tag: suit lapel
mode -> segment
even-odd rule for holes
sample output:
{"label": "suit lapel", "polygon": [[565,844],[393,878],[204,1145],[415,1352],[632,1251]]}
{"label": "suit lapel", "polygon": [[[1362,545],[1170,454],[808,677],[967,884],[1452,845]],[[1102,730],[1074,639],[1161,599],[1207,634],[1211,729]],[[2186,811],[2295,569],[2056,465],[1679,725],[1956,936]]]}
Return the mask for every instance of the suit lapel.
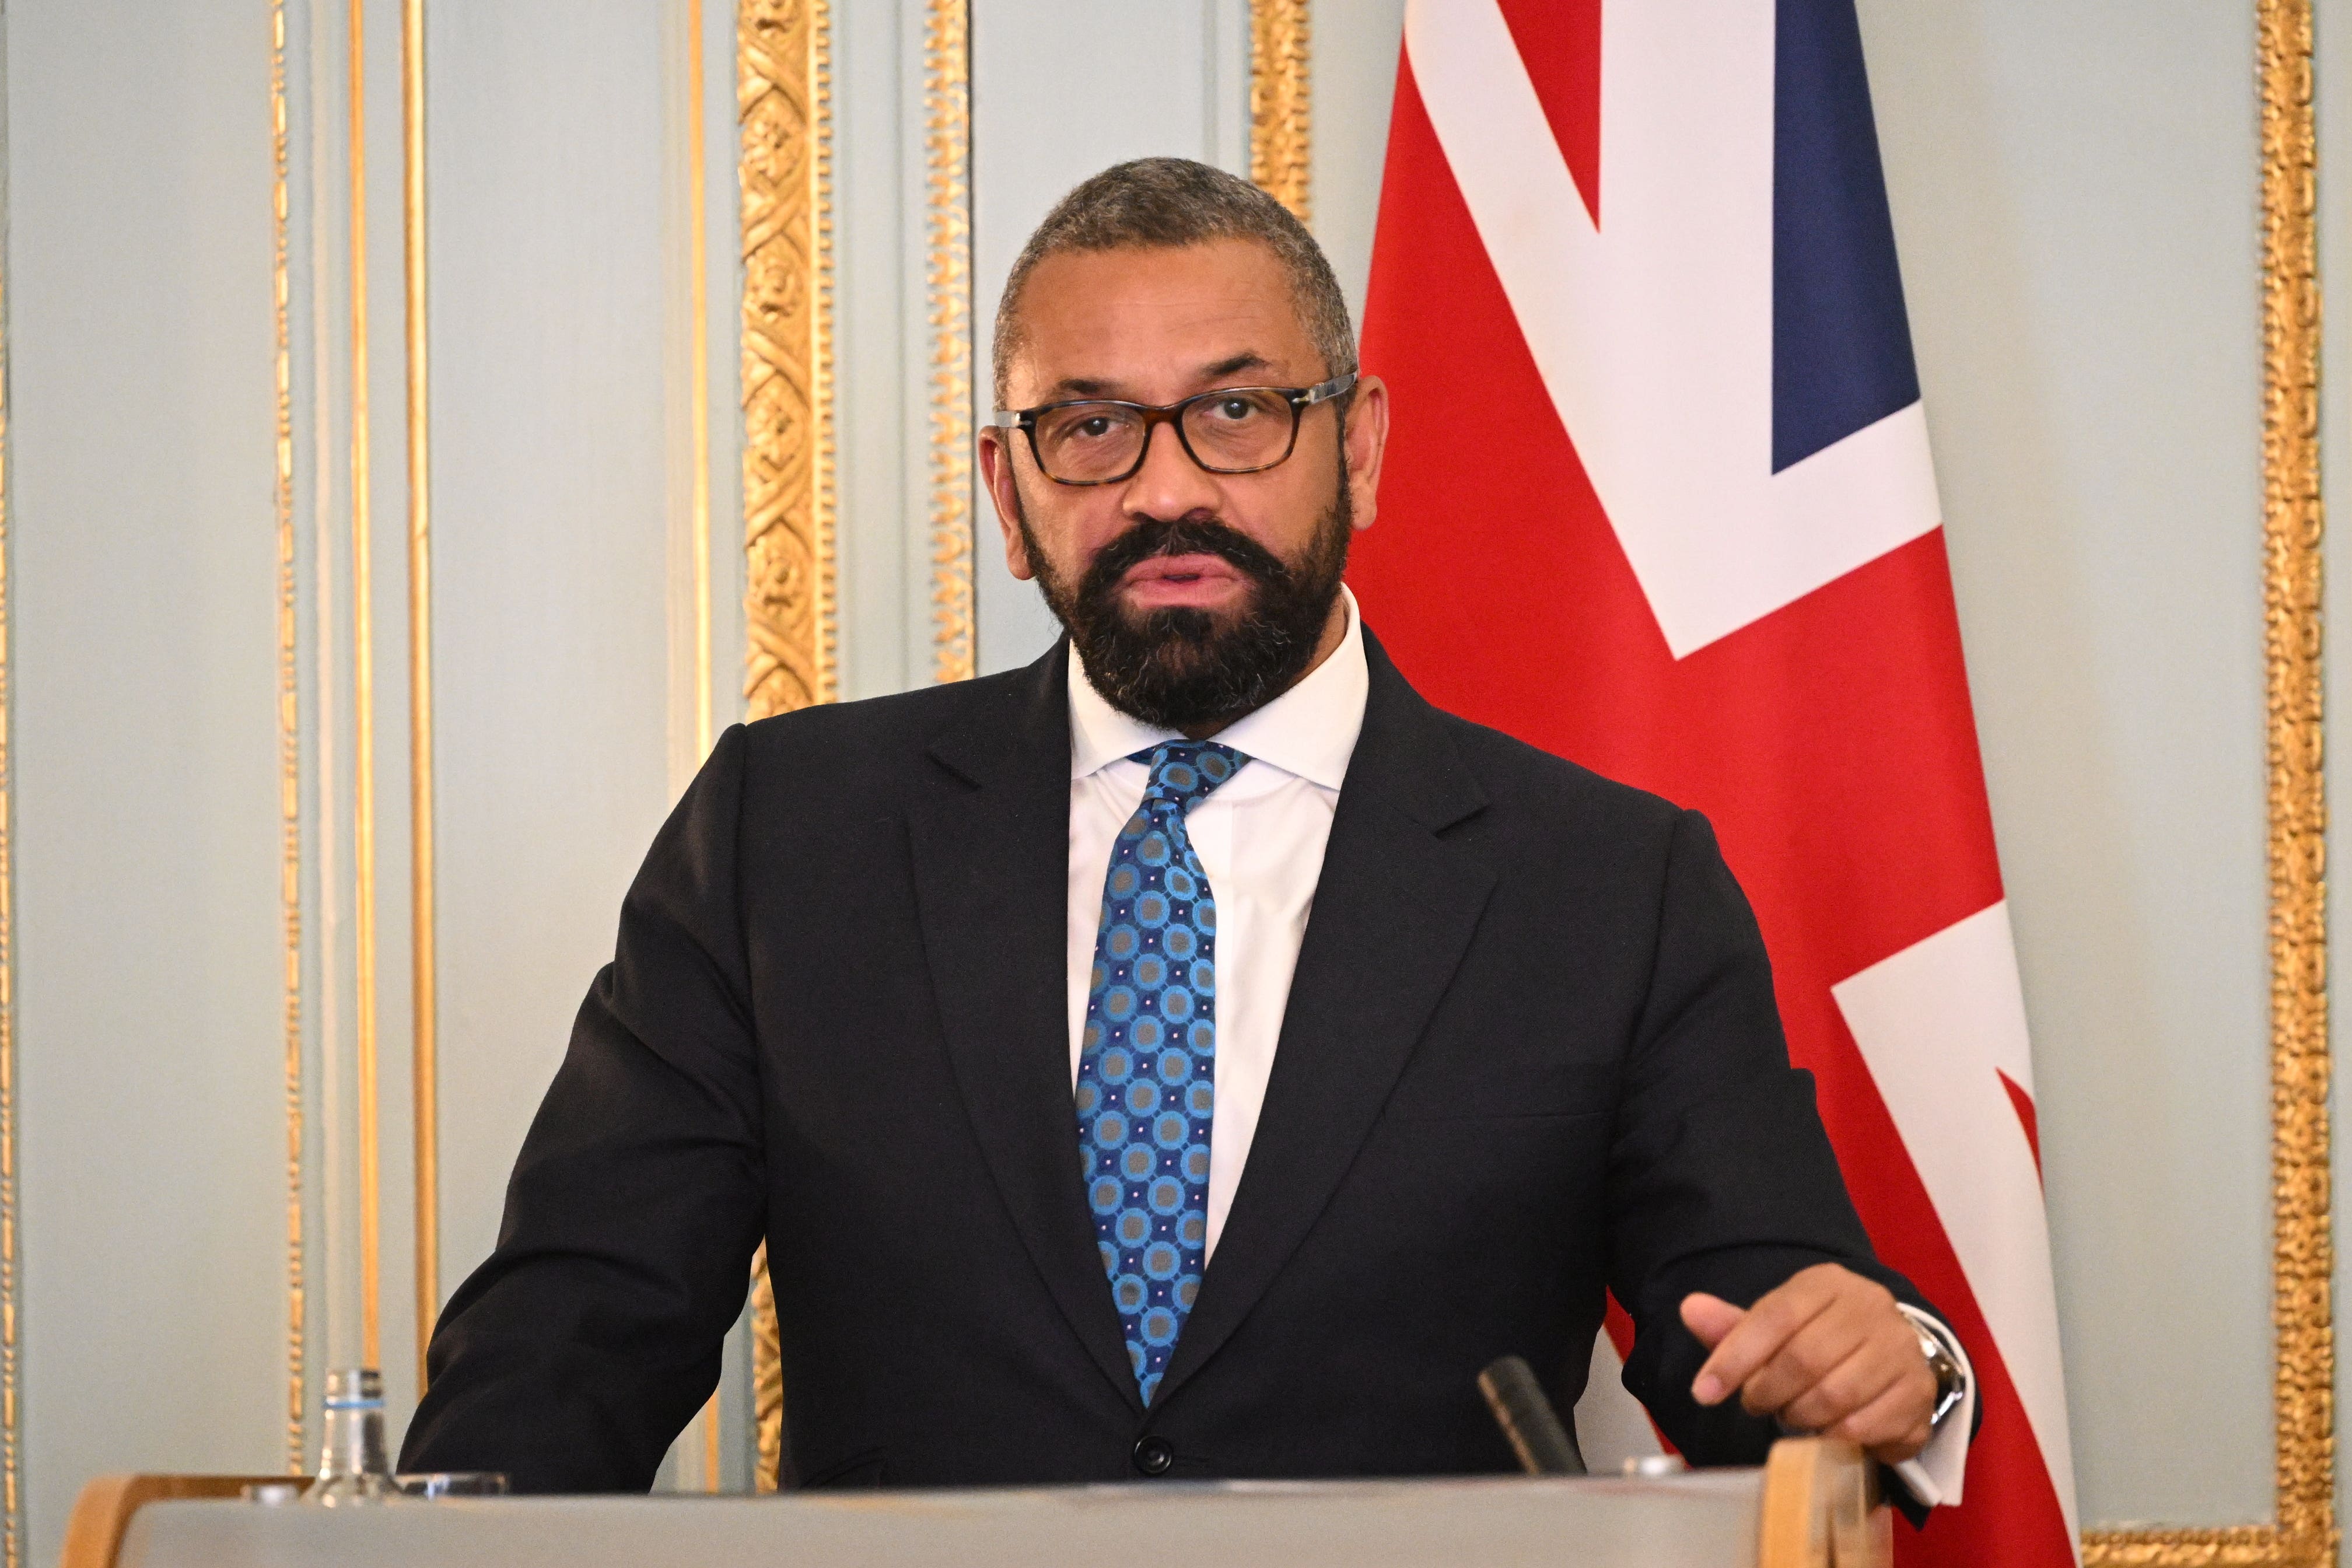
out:
{"label": "suit lapel", "polygon": [[1482,808],[1485,799],[1432,709],[1404,681],[1367,631],[1365,640],[1371,678],[1364,723],[1339,802],[1259,1121],[1233,1206],[1158,1397],[1162,1403],[1230,1337],[1306,1236],[1346,1174],[1460,962],[1493,885],[1493,873],[1463,847],[1447,843],[1439,832]]}
{"label": "suit lapel", "polygon": [[953,1069],[985,1158],[1031,1257],[1076,1334],[1130,1405],[1141,1405],[1084,1196],[1068,1067],[1065,948],[1070,748],[1064,649],[1060,646],[929,749],[943,770],[909,824],[920,922]]}

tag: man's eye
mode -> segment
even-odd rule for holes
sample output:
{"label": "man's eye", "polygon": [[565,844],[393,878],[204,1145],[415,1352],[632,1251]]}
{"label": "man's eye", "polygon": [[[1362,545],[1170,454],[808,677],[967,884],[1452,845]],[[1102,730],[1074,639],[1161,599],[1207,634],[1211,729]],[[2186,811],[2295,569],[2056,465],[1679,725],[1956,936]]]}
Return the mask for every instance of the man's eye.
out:
{"label": "man's eye", "polygon": [[1208,420],[1213,423],[1236,426],[1241,424],[1264,421],[1272,412],[1263,397],[1252,395],[1235,395],[1216,399],[1205,405]]}
{"label": "man's eye", "polygon": [[1049,439],[1057,443],[1092,444],[1105,442],[1118,434],[1122,422],[1116,411],[1103,411],[1091,414],[1069,411],[1042,424],[1039,429]]}

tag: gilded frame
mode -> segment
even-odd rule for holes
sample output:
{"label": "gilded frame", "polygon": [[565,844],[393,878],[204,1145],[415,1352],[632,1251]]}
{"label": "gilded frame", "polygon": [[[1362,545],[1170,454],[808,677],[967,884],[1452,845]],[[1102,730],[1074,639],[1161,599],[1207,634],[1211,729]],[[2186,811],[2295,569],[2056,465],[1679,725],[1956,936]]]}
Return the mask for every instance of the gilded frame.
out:
{"label": "gilded frame", "polygon": [[1311,221],[1311,123],[1310,0],[1251,0],[1251,180],[1283,202],[1303,223]]}
{"label": "gilded frame", "polygon": [[925,34],[926,299],[929,341],[929,444],[933,679],[941,682],[969,679],[977,674],[977,633],[974,575],[976,518],[973,483],[972,283],[971,247],[970,0],[928,0]]}
{"label": "gilded frame", "polygon": [[2336,1563],[2331,1186],[2325,889],[2322,510],[2317,413],[2321,319],[2316,268],[2312,0],[2256,0],[2262,157],[2264,537],[2268,856],[2270,890],[2276,1519],[2266,1524],[2211,1529],[2088,1530],[2083,1560],[2095,1568],[2186,1568],[2189,1565],[2275,1568]]}
{"label": "gilded frame", "polygon": [[[836,699],[833,363],[832,360],[831,19],[828,0],[739,0],[736,15],[742,288],[740,352],[743,427],[743,517],[747,560],[745,715],[752,721]],[[774,1310],[763,1247],[752,1264],[753,1416],[759,1453],[754,1487],[772,1490],[781,1446],[783,1394]]]}
{"label": "gilded frame", "polygon": [[742,262],[741,374],[745,548],[748,566],[745,700],[752,720],[836,698],[832,331],[830,26],[829,0],[739,0],[737,34]]}
{"label": "gilded frame", "polygon": [[[298,674],[299,634],[294,504],[294,438],[290,326],[289,133],[286,0],[272,0],[270,10],[270,98],[272,137],[272,237],[274,408],[273,516],[277,548],[277,646],[281,928],[284,945],[281,1021],[285,1107],[288,1289],[286,1458],[289,1474],[301,1474],[306,1460],[306,1339],[309,1323],[304,1222],[305,1088],[303,1073],[301,739]],[[14,1539],[7,1561],[15,1568]]]}
{"label": "gilded frame", "polygon": [[[19,1250],[17,1039],[16,1031],[13,847],[14,814],[12,714],[14,600],[10,568],[13,545],[10,478],[13,456],[7,368],[8,279],[5,249],[0,249],[0,1562],[6,1568],[21,1568],[26,1547],[21,1345],[22,1269]],[[5,37],[0,37],[0,67],[5,67]]]}
{"label": "gilded frame", "polygon": [[[2272,1003],[2274,1375],[2276,1517],[2272,1523],[2210,1529],[2088,1529],[2082,1537],[2087,1568],[2292,1568],[2336,1563],[2332,1218],[2326,937],[2322,532],[2318,437],[2319,298],[2316,270],[2312,0],[2256,0],[2262,157],[2265,662]],[[1252,176],[1306,220],[1310,212],[1309,0],[1252,0]]]}

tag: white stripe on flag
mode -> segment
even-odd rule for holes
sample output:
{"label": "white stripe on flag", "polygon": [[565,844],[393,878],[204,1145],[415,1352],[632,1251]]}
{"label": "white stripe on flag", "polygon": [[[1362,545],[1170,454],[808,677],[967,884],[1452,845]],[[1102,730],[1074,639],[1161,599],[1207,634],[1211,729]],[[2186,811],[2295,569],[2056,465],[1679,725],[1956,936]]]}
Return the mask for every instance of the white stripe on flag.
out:
{"label": "white stripe on flag", "polygon": [[1628,1460],[1656,1456],[1664,1452],[1645,1408],[1622,1385],[1622,1363],[1605,1328],[1595,1336],[1586,1389],[1574,1406],[1572,1417],[1579,1446],[1590,1472],[1594,1475],[1620,1475]]}
{"label": "white stripe on flag", "polygon": [[1931,1200],[2019,1395],[2059,1498],[2070,1542],[2079,1537],[2042,1189],[2032,1146],[1999,1075],[2005,1070],[2023,1087],[2030,1047],[2009,917],[2003,900],[1956,923],[1832,986],[1833,995]]}
{"label": "white stripe on flag", "polygon": [[1916,403],[1775,474],[1771,471],[1774,0],[1713,0],[1701,21],[1679,5],[1612,5],[1602,26],[1601,225],[1593,226],[1496,0],[1409,0],[1406,53],[1444,154],[1534,360],[1674,657],[1683,658],[1937,527],[1940,518],[1923,412]]}

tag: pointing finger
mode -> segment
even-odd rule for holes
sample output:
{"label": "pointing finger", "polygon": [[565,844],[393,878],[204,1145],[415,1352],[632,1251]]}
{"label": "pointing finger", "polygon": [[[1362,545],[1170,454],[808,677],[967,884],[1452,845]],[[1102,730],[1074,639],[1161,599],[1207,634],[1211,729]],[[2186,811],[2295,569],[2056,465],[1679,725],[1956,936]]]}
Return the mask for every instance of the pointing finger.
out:
{"label": "pointing finger", "polygon": [[1762,1298],[1717,1344],[1692,1384],[1693,1398],[1702,1405],[1713,1405],[1747,1382],[1758,1368],[1768,1363],[1800,1331],[1831,1303],[1830,1294],[1806,1288],[1802,1276]]}
{"label": "pointing finger", "polygon": [[1694,1292],[1685,1297],[1679,1310],[1683,1322],[1702,1344],[1711,1350],[1746,1316],[1745,1310],[1718,1297],[1704,1292]]}

